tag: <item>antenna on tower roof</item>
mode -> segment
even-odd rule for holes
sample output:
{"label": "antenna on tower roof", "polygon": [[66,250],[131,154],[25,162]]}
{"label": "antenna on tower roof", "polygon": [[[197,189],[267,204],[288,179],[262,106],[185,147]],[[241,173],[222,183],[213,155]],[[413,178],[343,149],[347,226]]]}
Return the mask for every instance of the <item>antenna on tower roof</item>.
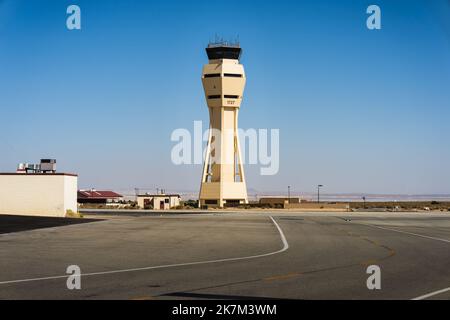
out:
{"label": "antenna on tower roof", "polygon": [[229,40],[224,40],[224,38],[223,37],[219,37],[216,33],[214,41],[210,41],[208,45],[209,48],[216,47],[232,47],[239,48],[240,46],[239,40],[239,36],[233,40],[227,41]]}

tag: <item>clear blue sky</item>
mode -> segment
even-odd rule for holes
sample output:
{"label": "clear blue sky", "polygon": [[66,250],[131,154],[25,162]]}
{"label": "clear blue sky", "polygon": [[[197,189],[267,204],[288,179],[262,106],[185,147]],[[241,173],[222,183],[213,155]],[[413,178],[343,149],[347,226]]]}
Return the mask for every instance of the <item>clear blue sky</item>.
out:
{"label": "clear blue sky", "polygon": [[[17,163],[38,161],[42,157],[53,157],[58,160],[59,170],[78,173],[80,187],[121,189],[139,187],[164,187],[168,190],[198,190],[202,166],[174,166],[170,159],[171,148],[170,133],[177,128],[192,128],[194,120],[209,120],[200,79],[202,65],[208,62],[203,48],[216,33],[226,38],[239,37],[244,53],[241,61],[246,68],[247,85],[240,115],[240,128],[280,128],[280,172],[274,176],[260,176],[258,166],[246,166],[248,187],[263,191],[285,190],[289,183],[294,192],[312,191],[318,183],[324,184],[326,192],[406,193],[450,193],[450,2],[446,0],[338,1],[214,1],[0,0],[0,171],[14,171]],[[370,32],[366,27],[366,7],[377,3],[382,9],[382,30]],[[66,30],[66,7],[71,4],[80,5],[82,12],[82,31]]]}

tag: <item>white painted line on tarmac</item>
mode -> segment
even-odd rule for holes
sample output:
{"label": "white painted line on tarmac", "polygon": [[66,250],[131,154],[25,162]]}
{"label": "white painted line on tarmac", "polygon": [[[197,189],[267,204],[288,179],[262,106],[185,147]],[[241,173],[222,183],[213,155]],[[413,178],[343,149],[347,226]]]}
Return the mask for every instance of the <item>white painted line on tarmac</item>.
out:
{"label": "white painted line on tarmac", "polygon": [[448,288],[447,288],[432,292],[418,297],[411,299],[414,300],[423,300],[433,296],[438,295],[444,293],[448,291],[450,291],[450,287]]}
{"label": "white painted line on tarmac", "polygon": [[[382,227],[368,224],[361,224],[363,225],[385,230],[387,230],[400,233],[419,237],[434,240],[443,242],[450,243],[450,240],[433,237],[420,234],[413,233],[404,231]],[[423,300],[431,297],[437,295],[450,291],[450,287],[448,288],[447,288],[432,292],[412,299],[410,300]]]}
{"label": "white painted line on tarmac", "polygon": [[371,224],[357,223],[359,224],[371,227],[380,229],[387,230],[404,234],[406,234],[423,238],[439,241],[443,242],[450,243],[450,240],[439,238],[414,233],[388,228],[372,225]]}
{"label": "white painted line on tarmac", "polygon": [[[204,261],[175,264],[156,266],[136,268],[117,270],[98,272],[89,273],[81,274],[81,277],[89,276],[114,274],[121,273],[142,271],[167,268],[187,266],[225,262],[235,261],[246,260],[265,257],[281,253],[285,251],[289,248],[289,245],[284,234],[282,230],[278,224],[271,215],[270,218],[277,229],[279,233],[283,246],[280,250],[268,253],[243,257],[221,259]],[[17,280],[4,281],[0,282],[0,285],[9,284],[39,281],[59,279],[67,278],[72,275],[61,275],[59,276],[53,276],[37,278],[33,278]]]}
{"label": "white painted line on tarmac", "polygon": [[283,248],[277,252],[275,253],[280,253],[287,250],[289,247],[289,245],[285,236],[282,230],[278,224],[271,215],[270,218],[278,230],[279,233],[282,241],[283,243]]}

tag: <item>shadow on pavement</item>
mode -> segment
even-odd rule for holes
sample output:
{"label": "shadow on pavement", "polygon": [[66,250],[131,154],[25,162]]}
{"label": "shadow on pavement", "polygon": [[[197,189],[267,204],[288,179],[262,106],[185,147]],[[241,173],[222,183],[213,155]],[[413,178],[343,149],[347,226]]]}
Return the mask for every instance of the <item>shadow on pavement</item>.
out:
{"label": "shadow on pavement", "polygon": [[44,228],[64,226],[76,224],[80,224],[101,221],[103,220],[101,219],[69,218],[53,217],[42,217],[26,216],[4,215],[0,215],[0,234],[32,230]]}

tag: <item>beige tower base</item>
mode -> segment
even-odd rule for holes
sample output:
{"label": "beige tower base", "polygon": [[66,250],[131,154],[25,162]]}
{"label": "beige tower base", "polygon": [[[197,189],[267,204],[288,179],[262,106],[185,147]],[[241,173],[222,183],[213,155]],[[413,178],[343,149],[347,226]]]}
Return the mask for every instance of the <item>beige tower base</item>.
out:
{"label": "beige tower base", "polygon": [[240,47],[219,45],[220,46],[210,46],[206,49],[209,57],[209,64],[205,65],[203,69],[202,81],[209,110],[210,122],[210,128],[199,198],[199,207],[222,207],[226,205],[248,204],[247,192],[238,136],[238,115],[246,80],[243,66],[238,62],[241,51]]}

